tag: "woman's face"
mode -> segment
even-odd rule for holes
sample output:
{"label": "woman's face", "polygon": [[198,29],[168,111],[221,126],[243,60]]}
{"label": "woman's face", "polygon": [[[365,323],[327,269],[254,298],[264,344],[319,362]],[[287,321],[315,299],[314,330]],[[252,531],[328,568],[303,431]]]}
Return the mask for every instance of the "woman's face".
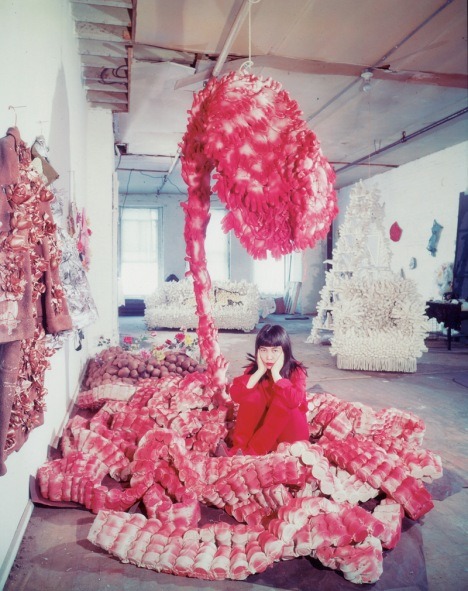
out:
{"label": "woman's face", "polygon": [[280,346],[271,347],[267,346],[259,346],[258,352],[262,361],[269,370],[278,359],[282,352],[282,347]]}

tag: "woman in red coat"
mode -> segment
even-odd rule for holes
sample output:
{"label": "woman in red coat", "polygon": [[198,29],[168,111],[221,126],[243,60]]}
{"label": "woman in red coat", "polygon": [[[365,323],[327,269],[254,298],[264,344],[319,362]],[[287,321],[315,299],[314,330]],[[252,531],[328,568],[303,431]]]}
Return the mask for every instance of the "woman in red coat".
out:
{"label": "woman in red coat", "polygon": [[262,455],[274,450],[280,442],[292,442],[309,439],[309,431],[306,415],[307,408],[306,399],[306,368],[293,357],[290,337],[282,326],[266,324],[257,334],[255,346],[255,356],[249,355],[250,362],[243,375],[235,378],[230,386],[230,396],[239,405],[236,423],[232,436],[233,447],[229,454],[237,453],[239,449],[245,454]]}

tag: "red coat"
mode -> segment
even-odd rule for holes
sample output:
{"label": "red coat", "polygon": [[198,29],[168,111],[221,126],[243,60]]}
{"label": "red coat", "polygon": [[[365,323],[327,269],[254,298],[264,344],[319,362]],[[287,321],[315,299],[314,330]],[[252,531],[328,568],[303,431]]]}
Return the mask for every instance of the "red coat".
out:
{"label": "red coat", "polygon": [[307,410],[306,395],[306,373],[300,368],[296,368],[291,374],[290,379],[282,378],[275,383],[271,377],[261,380],[252,388],[246,388],[251,375],[247,373],[234,379],[229,390],[230,396],[239,406],[236,422],[232,437],[234,448],[241,448],[245,453],[263,454],[276,449],[279,442],[292,442],[309,438],[309,430],[306,415]]}
{"label": "red coat", "polygon": [[9,128],[5,137],[0,139],[0,266],[0,343],[32,338],[37,324],[43,327],[46,333],[52,334],[72,329],[72,322],[61,285],[58,266],[61,254],[58,248],[54,222],[49,202],[54,196],[45,187],[38,174],[29,171],[30,151],[21,139],[18,128]]}
{"label": "red coat", "polygon": [[[257,383],[255,387],[260,392],[262,397],[265,401],[265,405],[269,407],[274,397],[279,397],[289,409],[298,408],[307,412],[306,393],[306,375],[304,371],[297,367],[292,373],[290,379],[282,378],[275,383],[272,379],[264,379]],[[247,384],[251,376],[251,373],[245,373],[241,376],[234,378],[229,391],[231,397],[235,402],[240,404],[246,394],[250,393],[252,389],[247,389]],[[245,370],[248,372],[249,368]]]}

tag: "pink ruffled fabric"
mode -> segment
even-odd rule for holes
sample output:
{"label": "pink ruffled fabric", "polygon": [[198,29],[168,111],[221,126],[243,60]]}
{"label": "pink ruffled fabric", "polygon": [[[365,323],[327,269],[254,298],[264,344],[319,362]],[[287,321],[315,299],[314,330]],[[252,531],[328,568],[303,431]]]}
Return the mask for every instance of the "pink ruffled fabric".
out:
{"label": "pink ruffled fabric", "polygon": [[321,151],[319,141],[303,119],[298,105],[277,82],[241,72],[232,72],[220,79],[212,79],[202,91],[195,96],[182,146],[182,176],[191,189],[196,192],[201,190],[201,176],[216,168],[213,190],[230,211],[224,219],[224,227],[227,232],[232,229],[248,252],[256,258],[265,258],[269,251],[275,257],[314,246],[317,241],[325,237],[337,212],[336,195],[333,187],[335,173]]}

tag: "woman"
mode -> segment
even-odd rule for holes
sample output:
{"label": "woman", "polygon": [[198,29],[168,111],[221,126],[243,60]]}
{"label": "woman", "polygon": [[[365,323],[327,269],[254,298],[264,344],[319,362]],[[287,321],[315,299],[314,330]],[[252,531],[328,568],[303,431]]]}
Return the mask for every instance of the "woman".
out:
{"label": "woman", "polygon": [[258,455],[265,454],[275,449],[280,442],[292,442],[309,439],[309,431],[306,415],[307,410],[306,395],[306,381],[307,371],[303,364],[295,359],[293,355],[290,337],[282,326],[266,324],[257,334],[255,346],[255,356],[248,355],[250,362],[242,376],[234,378],[230,388],[230,396],[239,405],[236,423],[232,435],[233,447],[229,454],[240,453]]}

